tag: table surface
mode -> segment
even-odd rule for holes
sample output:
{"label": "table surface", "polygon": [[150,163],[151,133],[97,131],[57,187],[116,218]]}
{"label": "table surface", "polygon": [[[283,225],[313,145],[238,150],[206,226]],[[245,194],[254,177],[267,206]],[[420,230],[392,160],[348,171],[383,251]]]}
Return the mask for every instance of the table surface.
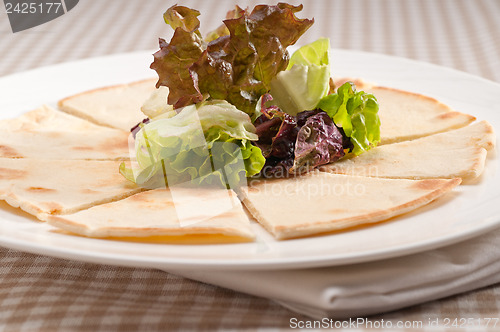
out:
{"label": "table surface", "polygon": [[[133,330],[198,329],[288,328],[291,318],[307,319],[280,306],[272,301],[193,281],[157,270],[108,266],[59,259],[0,248],[0,331],[45,330],[99,330],[114,331]],[[500,0],[425,0],[409,1],[387,0],[357,0],[353,1],[316,0],[303,2],[305,6],[299,17],[315,17],[315,25],[300,39],[303,44],[323,36],[330,37],[332,47],[380,53],[410,58],[459,69],[500,83]],[[12,34],[4,7],[0,13],[0,76],[48,65],[85,58],[132,51],[157,49],[157,37],[171,38],[170,28],[164,24],[161,14],[174,2],[161,0],[136,1],[132,0],[85,0],[61,17],[40,26]],[[448,318],[500,318],[500,285],[495,285],[471,292],[371,317],[371,320],[418,322]],[[259,3],[273,3],[268,1],[181,0],[176,3],[200,10],[202,29],[206,31],[215,28],[235,4],[252,7]]]}

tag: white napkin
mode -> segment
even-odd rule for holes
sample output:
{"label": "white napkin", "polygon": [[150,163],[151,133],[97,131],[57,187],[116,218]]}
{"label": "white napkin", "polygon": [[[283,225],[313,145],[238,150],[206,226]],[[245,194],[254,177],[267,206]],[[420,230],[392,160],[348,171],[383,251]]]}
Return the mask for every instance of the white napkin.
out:
{"label": "white napkin", "polygon": [[500,282],[500,229],[485,235],[450,246],[408,256],[367,263],[343,266],[294,270],[262,271],[189,271],[169,270],[169,272],[189,278],[246,293],[272,299],[292,310],[317,319],[326,318],[342,318],[363,316],[397,309],[475,289]]}

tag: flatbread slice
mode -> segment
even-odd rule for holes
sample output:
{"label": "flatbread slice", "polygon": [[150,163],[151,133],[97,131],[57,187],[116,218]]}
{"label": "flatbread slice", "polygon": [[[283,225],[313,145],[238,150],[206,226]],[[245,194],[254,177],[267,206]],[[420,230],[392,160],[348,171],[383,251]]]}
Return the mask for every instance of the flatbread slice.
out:
{"label": "flatbread slice", "polygon": [[369,151],[355,157],[320,167],[320,170],[333,173],[390,178],[424,179],[429,178],[452,178],[459,177],[465,180],[477,178],[483,171],[488,150],[492,149],[495,145],[495,135],[492,127],[486,120],[466,127],[409,141],[375,147]]}
{"label": "flatbread slice", "polygon": [[115,161],[73,161],[0,158],[0,200],[4,200],[13,207],[18,207],[42,220],[46,219],[47,215],[54,214],[68,214],[100,204],[127,197],[142,190],[134,184],[124,179],[118,171],[119,163]]}
{"label": "flatbread slice", "polygon": [[97,124],[128,131],[134,126],[145,118],[144,114],[141,111],[141,106],[149,97],[155,89],[156,80],[151,79],[135,82],[128,84],[105,87],[98,89],[88,91],[62,99],[58,102],[58,106],[62,111],[84,118]]}
{"label": "flatbread slice", "polygon": [[254,181],[249,188],[241,193],[244,204],[254,217],[270,232],[278,239],[285,239],[304,236],[349,228],[360,225],[378,222],[410,211],[422,206],[443,195],[461,183],[459,179],[406,180],[348,176],[321,172],[313,172],[302,176],[291,179],[264,180]]}
{"label": "flatbread slice", "polygon": [[[119,201],[101,205],[73,214],[61,216],[51,216],[47,221],[52,225],[77,234],[91,237],[136,238],[204,234],[218,234],[249,239],[254,239],[254,234],[250,227],[249,219],[235,193],[231,190],[200,188],[185,189],[175,188],[175,196],[167,189],[157,189],[139,193]],[[179,200],[179,190],[183,191]],[[186,208],[190,212],[186,216]]]}
{"label": "flatbread slice", "polygon": [[15,118],[0,121],[0,157],[9,158],[63,159],[68,160],[84,159],[107,160],[124,160],[129,159],[129,153],[128,140],[130,132],[99,126],[87,121],[53,109],[47,106],[44,106]]}
{"label": "flatbread slice", "polygon": [[381,123],[380,131],[381,133],[381,145],[409,140],[463,127],[471,123],[476,119],[473,116],[455,111],[449,107],[432,98],[418,94],[390,88],[378,87],[372,87],[365,90],[366,92],[371,93],[376,97],[379,103],[379,115]]}

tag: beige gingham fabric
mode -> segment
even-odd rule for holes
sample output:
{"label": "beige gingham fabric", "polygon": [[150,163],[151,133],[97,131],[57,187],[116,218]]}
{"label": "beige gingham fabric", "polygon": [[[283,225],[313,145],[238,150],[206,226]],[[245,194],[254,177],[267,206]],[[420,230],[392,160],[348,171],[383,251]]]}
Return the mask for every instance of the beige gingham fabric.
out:
{"label": "beige gingham fabric", "polygon": [[[0,248],[0,331],[96,331],[118,331],[137,330],[146,331],[184,329],[232,330],[264,328],[288,328],[292,318],[305,322],[307,318],[283,308],[274,302],[195,282],[157,270],[116,267],[69,261]],[[500,0],[352,0],[348,1],[326,0],[304,0],[304,10],[298,16],[315,18],[316,23],[300,42],[312,41],[321,36],[329,36],[333,47],[382,53],[416,59],[454,68],[500,82]],[[73,10],[55,20],[35,28],[12,34],[4,8],[0,4],[0,76],[56,63],[97,56],[140,50],[156,50],[158,37],[171,37],[170,28],[163,23],[161,15],[166,8],[176,3],[199,9],[201,14],[202,29],[206,31],[217,26],[227,10],[237,3],[243,7],[271,1],[192,0],[188,1],[148,0],[82,0]],[[418,322],[422,322],[422,327],[429,330],[429,323],[438,319],[442,327],[446,319],[472,318],[478,323],[467,326],[485,330],[485,318],[500,318],[500,286],[491,286],[484,289],[369,318],[372,322]],[[500,321],[494,328],[490,330],[500,330]],[[297,5],[301,1],[288,1]]]}
{"label": "beige gingham fabric", "polygon": [[[52,258],[6,249],[0,249],[0,331],[131,331],[196,330],[200,329],[211,330],[227,329],[232,330],[264,328],[286,328],[290,326],[290,319],[295,319],[307,322],[308,318],[283,308],[271,301],[192,281],[157,270],[106,266]],[[394,327],[400,322],[419,327],[419,322],[426,331],[430,321],[460,318],[481,319],[484,326],[486,318],[500,317],[500,286],[491,287],[381,315],[363,318],[372,322],[391,321]],[[500,330],[499,321],[496,330]]]}

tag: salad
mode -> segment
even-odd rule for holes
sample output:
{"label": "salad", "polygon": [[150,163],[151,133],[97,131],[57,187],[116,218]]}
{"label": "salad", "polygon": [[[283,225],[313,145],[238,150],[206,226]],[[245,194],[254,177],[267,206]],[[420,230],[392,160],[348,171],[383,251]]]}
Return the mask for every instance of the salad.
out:
{"label": "salad", "polygon": [[230,11],[220,27],[203,37],[200,31],[199,11],[175,4],[164,13],[164,21],[175,30],[170,42],[161,38],[151,66],[158,74],[157,90],[144,105],[142,110],[148,118],[131,129],[135,139],[135,162],[130,168],[123,162],[119,168],[123,176],[139,185],[155,187],[166,184],[191,182],[229,185],[234,188],[250,177],[286,177],[306,173],[319,166],[361,154],[380,142],[380,121],[378,115],[378,104],[374,95],[357,90],[352,81],[335,88],[331,78],[329,57],[330,43],[325,37],[302,47],[290,55],[287,48],[295,43],[313,24],[315,20],[299,19],[296,15],[303,7],[283,3],[275,5],[258,5],[251,11],[238,7]]}

